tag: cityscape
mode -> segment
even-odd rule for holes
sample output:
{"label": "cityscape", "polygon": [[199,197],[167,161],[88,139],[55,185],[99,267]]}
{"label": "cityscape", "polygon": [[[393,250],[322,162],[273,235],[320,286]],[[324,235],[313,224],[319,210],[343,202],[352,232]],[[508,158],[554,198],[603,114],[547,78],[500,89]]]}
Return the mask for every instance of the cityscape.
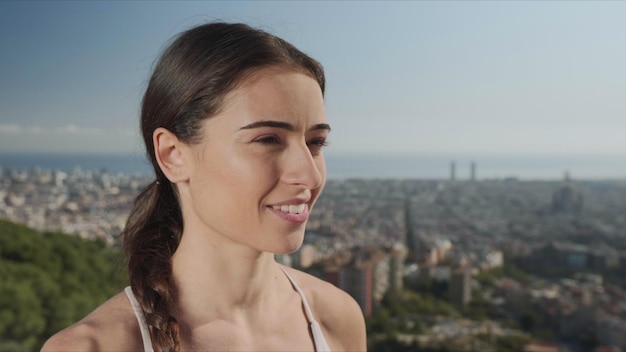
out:
{"label": "cityscape", "polygon": [[[472,164],[470,177],[459,180],[451,163],[448,179],[329,179],[308,222],[304,245],[297,253],[276,258],[281,262],[309,272],[337,285],[355,298],[367,319],[370,345],[396,343],[409,349],[437,350],[445,343],[449,350],[503,350],[496,342],[506,337],[523,342],[523,351],[626,351],[626,180],[592,181],[572,179],[566,172],[561,181],[522,181],[514,178],[478,180],[474,177],[476,165]],[[0,181],[0,218],[41,231],[57,231],[89,239],[100,239],[116,247],[134,197],[150,180],[147,176],[118,174],[82,170],[62,171],[34,167],[29,169],[3,169]],[[428,311],[408,312],[408,291],[423,297],[431,295],[446,303],[429,304]],[[383,320],[392,330],[380,328]]]}
{"label": "cityscape", "polygon": [[210,22],[240,22],[279,37],[320,62],[325,73],[324,108],[332,129],[324,152],[328,181],[308,221],[303,245],[293,254],[276,256],[276,260],[334,284],[353,297],[365,316],[368,350],[386,352],[508,352],[626,352],[626,137],[626,106],[624,102],[626,1],[90,1],[0,1],[2,56],[0,68],[0,351],[38,351],[50,336],[77,321],[129,283],[120,236],[136,195],[152,181],[137,119],[150,78],[165,47],[186,30]]}

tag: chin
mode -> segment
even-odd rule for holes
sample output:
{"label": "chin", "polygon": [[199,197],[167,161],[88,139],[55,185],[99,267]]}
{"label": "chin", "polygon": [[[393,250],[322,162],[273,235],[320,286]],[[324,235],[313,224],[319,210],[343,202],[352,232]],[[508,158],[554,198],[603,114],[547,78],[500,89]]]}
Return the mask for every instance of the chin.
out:
{"label": "chin", "polygon": [[302,233],[291,235],[286,238],[281,242],[273,252],[275,254],[291,254],[297,251],[302,246],[304,238],[304,231]]}

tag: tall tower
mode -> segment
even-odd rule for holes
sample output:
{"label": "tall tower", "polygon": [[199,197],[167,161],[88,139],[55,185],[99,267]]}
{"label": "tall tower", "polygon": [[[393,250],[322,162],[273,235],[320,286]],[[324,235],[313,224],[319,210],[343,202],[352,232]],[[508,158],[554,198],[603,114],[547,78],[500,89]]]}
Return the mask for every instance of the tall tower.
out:
{"label": "tall tower", "polygon": [[455,176],[455,161],[452,161],[450,165],[450,180],[453,181],[454,181],[456,177]]}
{"label": "tall tower", "polygon": [[471,181],[475,181],[476,179],[476,165],[474,161],[472,161],[470,167],[470,173],[471,173],[470,177]]}
{"label": "tall tower", "polygon": [[471,274],[469,268],[460,268],[452,272],[449,284],[449,292],[452,303],[456,305],[461,306],[468,304],[471,300]]}
{"label": "tall tower", "polygon": [[407,248],[400,242],[393,244],[391,252],[390,275],[390,290],[395,293],[399,293],[403,289],[404,267],[404,263],[408,253]]}

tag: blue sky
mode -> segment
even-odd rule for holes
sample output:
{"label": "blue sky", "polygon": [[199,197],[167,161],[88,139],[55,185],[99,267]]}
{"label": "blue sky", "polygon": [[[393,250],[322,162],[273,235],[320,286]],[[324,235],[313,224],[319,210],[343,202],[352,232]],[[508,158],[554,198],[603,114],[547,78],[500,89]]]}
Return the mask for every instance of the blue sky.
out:
{"label": "blue sky", "polygon": [[485,154],[626,155],[626,2],[540,2],[451,1],[437,2],[316,2],[288,1],[180,2],[21,2],[1,1],[0,14],[0,152],[28,151],[67,152],[142,152],[138,129],[139,102],[154,61],[170,37],[194,25],[215,20],[244,22],[279,35],[322,62],[328,77],[327,114],[333,129],[328,153],[427,154]]}

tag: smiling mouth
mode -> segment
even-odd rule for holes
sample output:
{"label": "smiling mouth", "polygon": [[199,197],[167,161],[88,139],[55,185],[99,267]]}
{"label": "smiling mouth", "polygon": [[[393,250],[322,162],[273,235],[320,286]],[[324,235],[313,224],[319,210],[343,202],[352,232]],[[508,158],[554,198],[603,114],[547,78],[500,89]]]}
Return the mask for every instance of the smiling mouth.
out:
{"label": "smiling mouth", "polygon": [[273,209],[279,211],[286,213],[293,214],[299,214],[303,212],[306,208],[306,204],[301,204],[299,205],[276,205],[272,206]]}

